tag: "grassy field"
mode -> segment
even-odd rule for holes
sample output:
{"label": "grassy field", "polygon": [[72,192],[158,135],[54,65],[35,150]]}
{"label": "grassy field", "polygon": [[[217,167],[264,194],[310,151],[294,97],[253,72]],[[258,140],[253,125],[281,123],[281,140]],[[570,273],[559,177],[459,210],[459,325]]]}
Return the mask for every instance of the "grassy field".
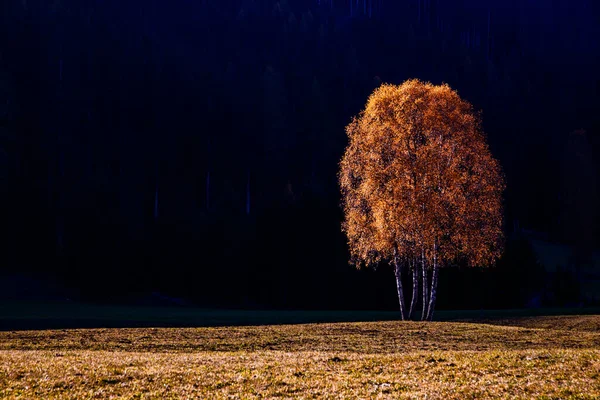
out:
{"label": "grassy field", "polygon": [[260,397],[307,398],[499,398],[588,399],[600,398],[600,316],[550,316],[490,319],[484,322],[439,322],[429,323],[388,321],[193,328],[130,328],[70,329],[0,332],[0,397],[19,398],[256,398]]}

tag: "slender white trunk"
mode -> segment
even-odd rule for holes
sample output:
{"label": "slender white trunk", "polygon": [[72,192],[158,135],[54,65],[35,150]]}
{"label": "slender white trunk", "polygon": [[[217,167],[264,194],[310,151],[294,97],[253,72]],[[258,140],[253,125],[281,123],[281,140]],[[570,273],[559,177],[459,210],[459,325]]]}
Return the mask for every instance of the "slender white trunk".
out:
{"label": "slender white trunk", "polygon": [[424,254],[422,253],[421,263],[422,283],[422,294],[423,304],[421,316],[421,320],[425,321],[427,314],[427,309],[429,300],[428,283],[428,277],[427,270],[425,262]]}
{"label": "slender white trunk", "polygon": [[418,285],[419,281],[418,274],[417,260],[415,258],[412,265],[412,277],[413,281],[412,294],[411,302],[408,314],[408,319],[411,319],[414,311],[416,309],[418,296]]}
{"label": "slender white trunk", "polygon": [[428,313],[427,320],[431,321],[433,318],[437,295],[437,289],[439,270],[439,265],[435,265],[433,271],[431,285],[431,289],[430,300],[428,309]]}
{"label": "slender white trunk", "polygon": [[436,300],[437,294],[437,288],[439,269],[439,265],[437,261],[437,244],[434,249],[433,273],[432,274],[430,295],[426,320],[430,321],[432,320],[435,307]]}
{"label": "slender white trunk", "polygon": [[396,281],[397,291],[399,302],[400,311],[402,321],[406,320],[405,302],[404,299],[402,282],[401,269],[401,265],[398,259],[397,251],[395,251],[394,258],[394,269]]}

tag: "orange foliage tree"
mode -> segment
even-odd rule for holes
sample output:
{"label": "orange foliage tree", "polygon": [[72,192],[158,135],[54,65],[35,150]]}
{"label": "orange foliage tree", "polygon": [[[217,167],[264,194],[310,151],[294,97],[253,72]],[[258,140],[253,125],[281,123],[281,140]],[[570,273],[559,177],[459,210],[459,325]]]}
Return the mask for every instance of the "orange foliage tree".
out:
{"label": "orange foliage tree", "polygon": [[[352,263],[359,267],[376,265],[383,262],[391,263],[394,268],[402,320],[410,319],[417,304],[420,279],[422,283],[422,320],[431,320],[435,305],[439,268],[460,262],[473,266],[484,266],[494,262],[502,251],[502,194],[504,183],[500,164],[492,156],[485,139],[480,119],[471,106],[447,85],[434,85],[410,79],[400,86],[382,85],[370,96],[365,108],[346,128],[349,142],[340,164],[339,179],[342,193],[344,214],[343,230],[347,236]],[[412,271],[413,291],[409,310],[405,304],[402,283],[403,270]]]}

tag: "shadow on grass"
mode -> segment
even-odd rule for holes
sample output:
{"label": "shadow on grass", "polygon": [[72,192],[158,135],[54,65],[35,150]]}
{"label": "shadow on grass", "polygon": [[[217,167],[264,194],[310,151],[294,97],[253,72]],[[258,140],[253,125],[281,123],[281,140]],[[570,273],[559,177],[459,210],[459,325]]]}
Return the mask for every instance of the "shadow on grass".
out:
{"label": "shadow on grass", "polygon": [[[94,328],[175,327],[194,327],[268,325],[339,322],[386,321],[399,320],[399,313],[390,311],[294,311],[272,310],[233,310],[205,309],[185,307],[117,306],[99,305],[79,303],[0,303],[0,331],[28,330]],[[599,308],[544,309],[504,310],[482,310],[440,311],[436,312],[435,321],[452,321],[487,322],[500,319],[542,316],[600,314]]]}

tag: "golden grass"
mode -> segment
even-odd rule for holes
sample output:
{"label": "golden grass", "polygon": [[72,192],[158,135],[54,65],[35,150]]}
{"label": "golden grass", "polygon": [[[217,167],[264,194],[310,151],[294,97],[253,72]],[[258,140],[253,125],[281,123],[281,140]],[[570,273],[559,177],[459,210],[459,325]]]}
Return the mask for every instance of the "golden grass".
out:
{"label": "golden grass", "polygon": [[[0,397],[17,398],[258,398],[438,398],[442,399],[503,398],[591,399],[600,397],[600,332],[587,330],[600,320],[597,316],[555,319],[552,329],[531,327],[550,323],[545,319],[521,321],[521,327],[466,323],[421,323],[381,322],[217,328],[148,329],[107,329],[52,331],[0,332]],[[583,326],[582,331],[572,327]]]}
{"label": "golden grass", "polygon": [[582,316],[575,315],[571,316],[548,316],[526,317],[500,319],[484,321],[480,320],[477,322],[486,322],[498,325],[505,325],[544,329],[572,330],[581,331],[600,332],[600,316]]}

